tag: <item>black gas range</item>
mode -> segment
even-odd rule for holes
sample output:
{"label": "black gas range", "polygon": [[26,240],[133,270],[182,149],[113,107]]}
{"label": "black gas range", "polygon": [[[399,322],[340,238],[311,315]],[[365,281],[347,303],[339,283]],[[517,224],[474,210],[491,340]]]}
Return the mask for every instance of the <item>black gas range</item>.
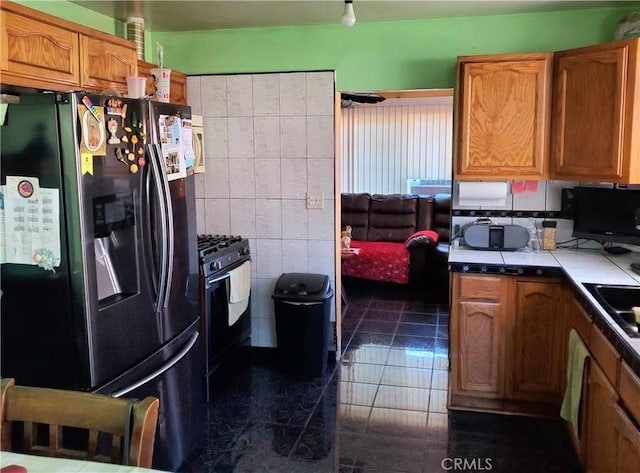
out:
{"label": "black gas range", "polygon": [[250,259],[250,251],[248,239],[235,235],[198,235],[198,255],[202,270],[202,275],[206,278],[215,274],[227,271],[240,263]]}

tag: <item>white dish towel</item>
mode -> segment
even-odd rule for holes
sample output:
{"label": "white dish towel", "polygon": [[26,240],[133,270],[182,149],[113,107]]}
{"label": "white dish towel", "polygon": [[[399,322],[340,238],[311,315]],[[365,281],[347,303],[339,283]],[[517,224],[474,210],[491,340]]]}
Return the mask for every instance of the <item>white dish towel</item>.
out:
{"label": "white dish towel", "polygon": [[229,311],[228,325],[231,326],[237,321],[247,308],[249,301],[251,280],[250,279],[251,274],[250,261],[247,261],[238,267],[230,271],[227,287],[228,295],[228,313]]}

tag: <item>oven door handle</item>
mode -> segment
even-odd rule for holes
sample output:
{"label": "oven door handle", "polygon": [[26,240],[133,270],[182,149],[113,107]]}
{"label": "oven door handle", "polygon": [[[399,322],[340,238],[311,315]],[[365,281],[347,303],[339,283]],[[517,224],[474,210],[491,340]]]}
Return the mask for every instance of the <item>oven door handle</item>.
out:
{"label": "oven door handle", "polygon": [[211,285],[222,280],[230,278],[230,274],[228,273],[225,274],[211,279],[208,279],[206,283],[206,287],[209,288],[210,286]]}

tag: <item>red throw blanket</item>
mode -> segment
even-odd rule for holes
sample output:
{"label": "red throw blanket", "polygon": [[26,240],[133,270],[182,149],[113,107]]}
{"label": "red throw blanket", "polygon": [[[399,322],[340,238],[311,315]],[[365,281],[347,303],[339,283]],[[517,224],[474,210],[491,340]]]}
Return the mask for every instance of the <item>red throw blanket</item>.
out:
{"label": "red throw blanket", "polygon": [[409,280],[409,252],[403,242],[381,242],[359,241],[353,240],[351,243],[351,248],[359,248],[360,250],[357,255],[347,258],[342,261],[342,275],[367,279],[397,283],[402,284],[408,284]]}

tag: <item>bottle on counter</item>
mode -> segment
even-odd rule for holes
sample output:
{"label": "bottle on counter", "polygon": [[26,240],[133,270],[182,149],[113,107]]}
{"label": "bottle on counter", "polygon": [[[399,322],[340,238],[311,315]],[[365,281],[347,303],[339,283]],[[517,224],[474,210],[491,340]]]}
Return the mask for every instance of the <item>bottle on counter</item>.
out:
{"label": "bottle on counter", "polygon": [[541,244],[540,239],[534,218],[530,217],[528,223],[527,229],[529,233],[529,237],[528,250],[532,253],[539,253],[541,250]]}
{"label": "bottle on counter", "polygon": [[556,241],[556,231],[557,221],[542,221],[543,231],[543,241],[542,245],[544,250],[554,250],[557,248]]}

